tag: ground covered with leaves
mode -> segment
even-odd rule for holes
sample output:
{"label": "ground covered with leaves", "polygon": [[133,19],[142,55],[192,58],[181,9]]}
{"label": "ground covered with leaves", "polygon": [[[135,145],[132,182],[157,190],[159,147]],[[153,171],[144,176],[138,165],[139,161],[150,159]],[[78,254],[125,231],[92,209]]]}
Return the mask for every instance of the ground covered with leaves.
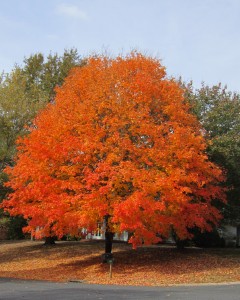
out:
{"label": "ground covered with leaves", "polygon": [[115,243],[113,247],[114,257],[115,258],[112,269],[112,279],[109,275],[109,265],[101,263],[101,255],[104,250],[104,243],[100,241],[57,242],[55,246],[44,246],[42,241],[5,241],[0,243],[0,277],[11,277],[25,279],[30,279],[60,281],[83,281],[87,283],[104,284],[131,285],[139,285],[152,286],[178,284],[231,282],[240,281],[240,249],[211,249],[189,248],[179,252],[174,246],[161,246],[143,247],[133,251],[130,245],[123,243]]}

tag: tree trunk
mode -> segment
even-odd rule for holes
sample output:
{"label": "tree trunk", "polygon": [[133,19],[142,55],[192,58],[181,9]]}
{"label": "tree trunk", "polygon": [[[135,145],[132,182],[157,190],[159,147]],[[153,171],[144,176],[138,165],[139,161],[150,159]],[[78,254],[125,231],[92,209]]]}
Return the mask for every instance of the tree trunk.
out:
{"label": "tree trunk", "polygon": [[50,237],[52,236],[48,237],[45,237],[45,241],[44,245],[46,246],[51,245],[55,245],[55,237]]}
{"label": "tree trunk", "polygon": [[187,243],[187,240],[186,239],[184,240],[179,239],[179,238],[175,230],[174,229],[173,227],[172,229],[172,236],[176,244],[176,246],[178,250],[182,250],[186,247]]}
{"label": "tree trunk", "polygon": [[240,247],[240,224],[238,225],[237,226],[236,231],[237,229],[236,238],[236,247]]}
{"label": "tree trunk", "polygon": [[105,233],[105,253],[112,253],[112,245],[114,233],[107,231]]}
{"label": "tree trunk", "polygon": [[109,215],[107,215],[104,217],[106,229],[105,230],[105,252],[102,256],[102,261],[105,263],[109,262],[108,261],[113,259],[112,250],[112,246],[114,233],[110,231],[108,223]]}
{"label": "tree trunk", "polygon": [[187,245],[187,240],[183,240],[177,239],[176,242],[176,246],[178,250],[183,250]]}

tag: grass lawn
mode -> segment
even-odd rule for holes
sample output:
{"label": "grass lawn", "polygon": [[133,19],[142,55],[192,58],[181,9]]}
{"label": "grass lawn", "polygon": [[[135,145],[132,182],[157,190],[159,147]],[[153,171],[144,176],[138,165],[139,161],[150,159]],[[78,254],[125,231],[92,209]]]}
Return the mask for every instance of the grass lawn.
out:
{"label": "grass lawn", "polygon": [[39,241],[2,241],[0,244],[0,277],[12,277],[24,279],[33,279],[59,281],[82,280],[87,283],[106,284],[137,285],[153,286],[189,283],[208,283],[231,282],[240,281],[240,249],[210,249],[188,248],[180,252],[174,247],[168,246],[161,246],[143,247],[136,250],[132,250],[130,245],[123,243],[114,243],[113,248],[115,260],[113,266],[113,274],[111,280],[109,277],[109,264],[101,264],[101,255],[104,251],[104,243],[100,241],[59,242],[54,246],[43,246],[43,242]]}

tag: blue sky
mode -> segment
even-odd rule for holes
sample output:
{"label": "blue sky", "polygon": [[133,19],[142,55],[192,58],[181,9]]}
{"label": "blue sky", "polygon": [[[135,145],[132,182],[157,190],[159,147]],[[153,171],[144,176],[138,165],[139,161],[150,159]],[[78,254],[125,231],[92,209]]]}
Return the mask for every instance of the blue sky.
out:
{"label": "blue sky", "polygon": [[234,0],[84,0],[0,0],[0,19],[1,35],[0,58],[0,72],[4,70],[8,72],[12,69],[15,63],[21,65],[24,57],[39,52],[46,54],[55,53],[62,54],[64,49],[77,48],[79,53],[84,56],[94,53],[101,53],[106,51],[111,54],[115,55],[128,52],[135,49],[161,59],[163,64],[167,69],[167,75],[177,77],[182,76],[185,81],[193,80],[194,86],[198,87],[202,81],[210,85],[220,82],[227,85],[229,90],[240,92],[240,0]]}

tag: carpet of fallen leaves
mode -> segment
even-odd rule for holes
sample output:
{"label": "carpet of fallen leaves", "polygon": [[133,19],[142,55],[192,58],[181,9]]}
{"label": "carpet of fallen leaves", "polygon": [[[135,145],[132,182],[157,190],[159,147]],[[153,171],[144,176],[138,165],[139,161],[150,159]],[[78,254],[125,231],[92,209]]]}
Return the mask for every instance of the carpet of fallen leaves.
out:
{"label": "carpet of fallen leaves", "polygon": [[60,281],[82,281],[88,283],[103,284],[132,285],[153,286],[179,284],[204,283],[235,282],[240,280],[240,249],[211,249],[187,248],[180,252],[174,246],[163,246],[141,247],[136,250],[132,250],[130,245],[123,243],[114,243],[113,250],[115,260],[112,269],[112,279],[109,275],[109,265],[101,263],[101,255],[104,249],[104,243],[101,241],[83,241],[78,242],[59,242],[54,246],[43,246],[43,241],[8,241],[0,242],[0,277],[11,277],[25,279]]}

